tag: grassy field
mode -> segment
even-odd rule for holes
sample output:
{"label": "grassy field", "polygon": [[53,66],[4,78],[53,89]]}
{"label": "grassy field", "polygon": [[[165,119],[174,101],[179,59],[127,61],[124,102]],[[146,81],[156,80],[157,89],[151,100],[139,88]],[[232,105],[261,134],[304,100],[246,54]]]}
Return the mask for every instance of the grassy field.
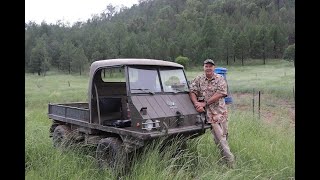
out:
{"label": "grassy field", "polygon": [[[229,105],[229,127],[230,131],[229,142],[232,151],[236,157],[236,169],[229,169],[219,163],[220,155],[209,131],[200,137],[189,141],[186,152],[175,158],[170,158],[174,150],[174,145],[162,154],[158,152],[159,148],[156,143],[149,146],[143,153],[142,157],[133,159],[132,171],[120,179],[137,180],[152,179],[167,180],[175,179],[179,180],[192,179],[206,180],[219,179],[295,179],[295,160],[294,93],[295,73],[293,65],[287,61],[269,61],[267,65],[233,66],[222,66],[228,68],[227,77],[234,104]],[[98,170],[93,152],[85,148],[77,147],[63,151],[53,148],[51,139],[49,137],[49,128],[51,123],[47,116],[47,107],[49,102],[72,102],[87,101],[88,76],[70,75],[48,72],[46,77],[29,74],[25,74],[25,179],[36,180],[41,179],[58,180],[70,180],[117,179],[114,173],[108,170]],[[186,72],[189,81],[202,72],[202,66]],[[259,90],[261,94],[261,106],[259,112],[257,103]],[[253,108],[253,99],[256,104]]]}

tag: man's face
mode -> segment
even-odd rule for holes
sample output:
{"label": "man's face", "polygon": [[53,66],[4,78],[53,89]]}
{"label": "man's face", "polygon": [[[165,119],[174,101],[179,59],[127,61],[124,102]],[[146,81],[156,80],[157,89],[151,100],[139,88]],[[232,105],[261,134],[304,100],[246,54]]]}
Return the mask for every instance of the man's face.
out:
{"label": "man's face", "polygon": [[204,67],[205,74],[210,76],[214,74],[213,73],[215,66],[210,63],[206,63],[208,64],[204,64],[203,68]]}

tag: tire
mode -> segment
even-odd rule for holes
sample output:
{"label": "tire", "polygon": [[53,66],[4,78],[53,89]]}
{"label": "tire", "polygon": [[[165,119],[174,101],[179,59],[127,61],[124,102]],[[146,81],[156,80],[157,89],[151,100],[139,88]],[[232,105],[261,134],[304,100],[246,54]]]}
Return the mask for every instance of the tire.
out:
{"label": "tire", "polygon": [[108,138],[101,139],[98,144],[96,151],[96,158],[98,162],[99,168],[103,169],[107,167],[120,173],[126,168],[127,162],[127,155],[124,151],[124,149],[122,145],[122,142],[117,138],[112,137],[108,137]]}
{"label": "tire", "polygon": [[56,126],[56,127],[53,132],[52,138],[53,142],[53,146],[57,148],[61,148],[59,147],[65,146],[69,144],[69,135],[71,134],[71,130],[68,126],[64,125],[60,125]]}

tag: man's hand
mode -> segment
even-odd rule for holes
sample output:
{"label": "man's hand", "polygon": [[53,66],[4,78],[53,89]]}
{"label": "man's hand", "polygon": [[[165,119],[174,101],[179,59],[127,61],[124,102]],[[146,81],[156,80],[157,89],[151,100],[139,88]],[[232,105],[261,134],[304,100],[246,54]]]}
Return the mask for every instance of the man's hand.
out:
{"label": "man's hand", "polygon": [[200,107],[196,108],[196,111],[202,113],[200,112],[204,112],[205,111],[203,107]]}
{"label": "man's hand", "polygon": [[206,103],[204,102],[196,102],[194,105],[198,113],[199,112],[204,112],[204,108],[206,105]]}
{"label": "man's hand", "polygon": [[203,108],[207,105],[206,104],[205,102],[195,102],[195,104],[194,105],[196,109],[200,107],[204,107]]}

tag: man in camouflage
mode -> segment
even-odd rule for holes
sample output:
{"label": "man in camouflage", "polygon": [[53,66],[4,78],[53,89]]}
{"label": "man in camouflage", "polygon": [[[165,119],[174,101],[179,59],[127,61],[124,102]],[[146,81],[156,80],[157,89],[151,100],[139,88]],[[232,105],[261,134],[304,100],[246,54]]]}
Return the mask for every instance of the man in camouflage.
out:
{"label": "man in camouflage", "polygon": [[211,131],[213,135],[215,144],[219,147],[222,157],[226,161],[228,166],[234,167],[234,156],[231,152],[227,141],[228,133],[228,117],[226,103],[225,105],[224,97],[227,96],[227,85],[225,80],[223,76],[218,74],[214,73],[215,65],[214,61],[210,59],[206,59],[203,66],[204,70],[204,74],[197,76],[192,82],[190,88],[190,97],[197,111],[201,113],[206,111],[207,119],[207,123],[210,123],[212,127]]}

